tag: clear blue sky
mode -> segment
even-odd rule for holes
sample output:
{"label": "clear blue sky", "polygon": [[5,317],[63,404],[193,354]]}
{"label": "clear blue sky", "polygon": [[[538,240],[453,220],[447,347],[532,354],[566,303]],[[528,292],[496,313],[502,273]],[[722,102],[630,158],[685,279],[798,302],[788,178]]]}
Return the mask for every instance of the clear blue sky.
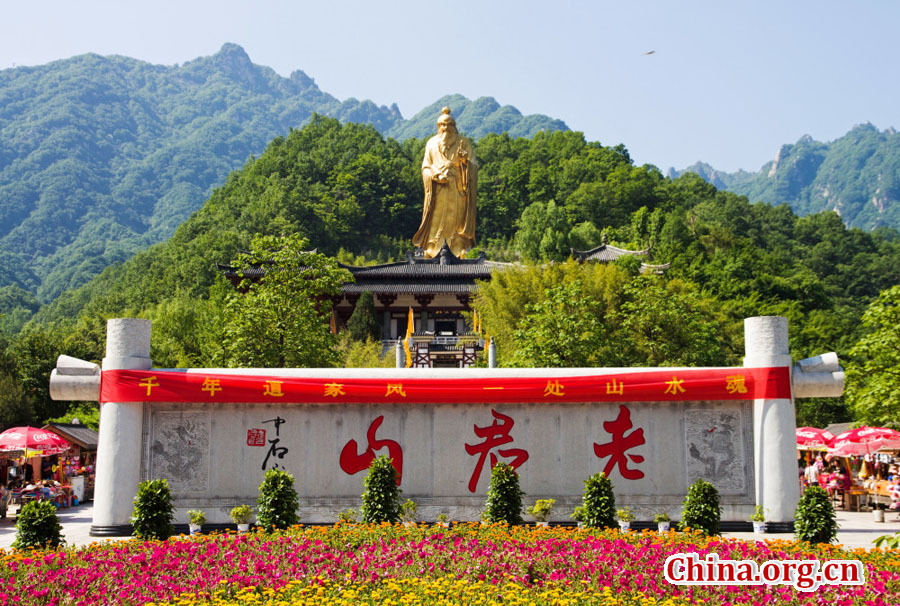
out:
{"label": "clear blue sky", "polygon": [[0,19],[0,70],[17,65],[35,65],[88,52],[124,55],[159,64],[176,64],[216,52],[225,41],[242,45],[254,63],[269,66],[285,76],[297,68],[309,74],[323,90],[339,98],[356,97],[387,105],[396,102],[406,118],[446,93],[458,92],[468,97],[491,96],[526,113],[542,113],[564,120],[570,127],[603,144],[625,143],[637,163],[682,168],[700,159],[722,170],[756,170],[774,156],[780,146],[807,134],[821,141],[835,140],[857,123],[871,122],[880,129],[900,126],[900,2],[893,0],[662,1],[495,1],[442,3],[415,1],[378,2],[235,0],[134,2],[85,0],[47,2],[4,2]]}

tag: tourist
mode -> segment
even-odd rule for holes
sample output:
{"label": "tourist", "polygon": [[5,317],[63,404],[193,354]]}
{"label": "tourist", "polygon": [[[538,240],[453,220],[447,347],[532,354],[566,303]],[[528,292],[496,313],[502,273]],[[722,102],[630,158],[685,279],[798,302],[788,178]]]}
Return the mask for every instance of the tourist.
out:
{"label": "tourist", "polygon": [[819,469],[815,463],[811,463],[810,465],[806,467],[804,474],[806,483],[806,486],[819,486]]}
{"label": "tourist", "polygon": [[7,517],[7,509],[11,494],[4,483],[0,482],[0,519],[3,519]]}

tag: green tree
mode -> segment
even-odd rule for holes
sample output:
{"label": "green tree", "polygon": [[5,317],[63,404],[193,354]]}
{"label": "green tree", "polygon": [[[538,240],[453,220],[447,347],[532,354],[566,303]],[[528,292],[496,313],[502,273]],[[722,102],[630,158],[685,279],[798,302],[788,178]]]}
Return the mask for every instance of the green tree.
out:
{"label": "green tree", "polygon": [[525,209],[518,223],[519,228],[515,236],[516,245],[526,259],[534,261],[543,259],[550,260],[565,260],[569,255],[568,234],[571,229],[563,209],[558,207],[555,201],[551,200],[545,204],[541,202],[534,202]]}
{"label": "green tree", "polygon": [[723,321],[710,310],[711,305],[690,285],[679,280],[672,280],[667,283],[654,277],[639,276],[626,285],[623,293],[626,299],[611,320],[614,325],[618,325],[616,354],[619,358],[614,365],[629,366],[708,366],[725,365],[738,362],[739,351],[723,337],[726,333]]}
{"label": "green tree", "polygon": [[[629,276],[622,271],[611,265],[588,263],[582,264],[570,260],[560,264],[550,264],[543,266],[532,265],[495,272],[490,282],[481,283],[473,304],[483,321],[484,328],[496,342],[501,365],[509,365],[519,355],[519,363],[530,364],[531,355],[520,355],[516,353],[522,344],[516,336],[516,331],[528,328],[526,332],[537,337],[555,321],[550,316],[555,305],[566,309],[571,303],[581,316],[588,316],[588,308],[582,308],[578,302],[567,302],[560,300],[542,305],[552,290],[576,282],[581,282],[580,292],[591,302],[591,313],[602,320],[618,307],[622,298],[622,289]],[[552,354],[548,337],[536,338],[533,350],[535,358],[545,360]],[[522,312],[528,305],[546,312],[539,321],[532,322],[529,328],[524,325],[526,315]],[[563,338],[579,339],[574,332]]]}
{"label": "green tree", "polygon": [[373,294],[368,291],[364,291],[360,296],[348,321],[347,325],[347,329],[351,336],[354,340],[363,342],[367,340],[378,341],[381,339],[381,326],[376,315]]}
{"label": "green tree", "polygon": [[96,431],[99,431],[99,409],[96,403],[86,402],[78,402],[71,406],[65,414],[55,418],[49,419],[48,422],[59,423],[72,423],[76,418],[80,424]]}
{"label": "green tree", "polygon": [[900,414],[900,320],[900,284],[882,292],[878,299],[871,303],[862,317],[862,324],[868,332],[853,348],[850,353],[851,359],[847,366],[847,386],[846,399],[851,402],[857,420],[872,425],[896,425]]}
{"label": "green tree", "polygon": [[[339,269],[334,260],[307,250],[307,240],[295,235],[281,237],[261,236],[254,238],[250,253],[241,253],[231,266],[243,276],[238,292],[231,294],[225,306],[225,346],[228,363],[243,367],[332,367],[339,362],[335,336],[331,334],[329,322],[331,307],[330,298],[339,294],[342,283],[353,279],[349,272]],[[264,274],[257,280],[250,279],[252,272]]]}
{"label": "green tree", "polygon": [[604,329],[602,322],[602,304],[587,293],[581,280],[553,287],[546,292],[546,298],[536,303],[525,305],[523,317],[518,329],[514,333],[518,346],[512,359],[513,365],[529,367],[587,367],[599,365],[603,357]]}
{"label": "green tree", "polygon": [[33,411],[31,399],[26,394],[15,376],[6,372],[0,371],[0,431],[15,426],[27,425],[33,420]]}

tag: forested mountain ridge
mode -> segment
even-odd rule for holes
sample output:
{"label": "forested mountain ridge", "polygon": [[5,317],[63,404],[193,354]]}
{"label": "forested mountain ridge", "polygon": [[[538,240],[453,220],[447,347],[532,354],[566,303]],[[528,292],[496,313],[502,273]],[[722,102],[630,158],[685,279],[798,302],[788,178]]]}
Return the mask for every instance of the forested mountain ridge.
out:
{"label": "forested mountain ridge", "polygon": [[795,143],[782,146],[773,161],[767,163],[756,173],[744,171],[729,173],[718,171],[708,164],[698,163],[681,171],[670,170],[671,177],[686,172],[695,172],[717,187],[745,195],[752,200],[775,204],[788,203],[797,214],[804,215],[826,210],[835,210],[849,226],[870,230],[883,226],[900,228],[900,135],[892,128],[882,131],[868,123],[855,127],[842,137],[829,143],[821,143],[806,135]]}
{"label": "forested mountain ridge", "polygon": [[[636,166],[623,146],[605,147],[567,130],[520,138],[490,134],[474,142],[480,168],[476,245],[493,259],[537,262],[495,278],[474,300],[487,329],[499,345],[503,364],[539,365],[738,365],[741,356],[743,318],[755,315],[785,315],[790,321],[791,354],[796,358],[835,350],[849,366],[851,349],[866,331],[859,318],[880,292],[900,282],[900,238],[895,230],[868,232],[846,227],[834,212],[798,217],[785,205],[751,204],[746,197],[718,190],[693,173],[669,179],[653,166]],[[358,255],[386,260],[407,250],[421,216],[423,194],[420,173],[424,139],[386,139],[372,127],[317,116],[303,128],[274,139],[259,157],[233,172],[201,208],[177,228],[172,238],[107,269],[80,289],[68,291],[40,309],[23,331],[13,337],[0,360],[0,382],[22,386],[19,392],[0,394],[0,423],[19,421],[28,413],[42,420],[65,410],[66,403],[53,403],[46,394],[46,379],[59,353],[95,360],[102,357],[106,317],[144,317],[154,320],[153,360],[159,366],[222,366],[224,313],[235,292],[215,268],[249,246],[255,235],[298,234],[321,252],[350,262]],[[603,231],[612,245],[653,251],[651,262],[671,264],[662,276],[638,275],[639,258],[629,257],[614,266],[562,263],[572,247],[583,250],[600,242]],[[802,421],[818,425],[849,415],[843,402],[818,402],[802,409]],[[8,291],[5,298],[21,302],[23,314],[35,305],[19,291]],[[562,351],[572,358],[559,362],[545,356]],[[558,321],[567,319],[571,328],[560,328]]]}
{"label": "forested mountain ridge", "polygon": [[[81,285],[109,265],[120,262],[152,244],[166,240],[230,172],[264,149],[269,140],[302,126],[314,112],[349,122],[367,123],[401,138],[432,131],[438,110],[427,109],[405,121],[396,106],[386,107],[353,98],[341,101],[320,90],[312,79],[298,69],[285,79],[269,68],[253,64],[240,46],[226,43],[216,54],[173,66],[153,65],[126,57],[89,54],[34,67],[0,70],[0,287],[16,284],[47,301],[68,289]],[[543,116],[522,116],[516,109],[487,98],[470,101],[457,95],[438,100],[436,106],[450,102],[462,130],[474,136],[505,130],[524,137],[545,129],[567,129],[563,122]]]}

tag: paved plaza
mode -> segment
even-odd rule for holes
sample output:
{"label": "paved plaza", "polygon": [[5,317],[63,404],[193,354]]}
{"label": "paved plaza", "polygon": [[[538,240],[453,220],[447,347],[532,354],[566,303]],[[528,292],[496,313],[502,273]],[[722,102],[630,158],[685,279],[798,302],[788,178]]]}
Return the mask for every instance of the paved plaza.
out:
{"label": "paved plaza", "polygon": [[[838,534],[838,543],[851,548],[871,548],[875,539],[880,536],[900,531],[900,518],[892,512],[888,512],[883,523],[874,522],[871,512],[851,512],[837,511],[837,520],[840,528]],[[68,546],[81,546],[96,542],[121,539],[99,539],[89,535],[92,518],[92,504],[88,503],[80,506],[58,511],[63,530],[63,534]],[[14,514],[0,521],[0,548],[9,549],[15,538]],[[772,534],[760,535],[749,532],[724,533],[725,537],[739,538],[745,540],[790,539],[793,535],[785,534]]]}

